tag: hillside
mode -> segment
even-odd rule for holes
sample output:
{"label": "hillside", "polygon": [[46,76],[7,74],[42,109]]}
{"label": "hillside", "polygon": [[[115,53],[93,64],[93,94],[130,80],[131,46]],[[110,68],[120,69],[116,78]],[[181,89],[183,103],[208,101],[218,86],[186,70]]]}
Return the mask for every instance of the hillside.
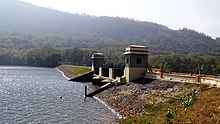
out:
{"label": "hillside", "polygon": [[[196,95],[196,99],[193,101],[191,105],[187,106],[186,106],[180,102],[182,101],[174,98],[178,98],[182,95],[177,95],[177,96],[165,99],[165,101],[152,104],[146,104],[142,109],[142,111],[147,111],[141,116],[130,117],[120,122],[123,124],[133,124],[144,123],[155,124],[153,123],[162,124],[190,124],[188,123],[195,124],[193,123],[200,124],[214,124],[212,123],[219,124],[220,112],[219,113],[220,108],[219,104],[220,96],[219,98],[220,92],[219,88],[209,88],[206,86],[204,86],[204,89]],[[161,95],[152,94],[145,98],[149,100],[149,98],[155,102],[159,101],[161,96],[164,97]],[[171,111],[172,115],[169,119],[166,113],[167,113],[168,109]],[[187,86],[184,88],[188,89],[187,88],[192,90],[194,88],[192,87]]]}
{"label": "hillside", "polygon": [[165,26],[150,22],[143,22],[125,18],[99,17],[66,13],[55,10],[35,6],[31,4],[13,0],[2,0],[0,3],[0,47],[8,49],[9,48],[27,49],[39,47],[51,47],[55,48],[59,47],[73,47],[95,49],[99,49],[100,51],[109,50],[115,50],[122,52],[127,45],[133,44],[148,45],[152,54],[163,54],[178,53],[180,54],[219,55],[220,51],[220,43],[208,36],[190,29],[172,30]]}

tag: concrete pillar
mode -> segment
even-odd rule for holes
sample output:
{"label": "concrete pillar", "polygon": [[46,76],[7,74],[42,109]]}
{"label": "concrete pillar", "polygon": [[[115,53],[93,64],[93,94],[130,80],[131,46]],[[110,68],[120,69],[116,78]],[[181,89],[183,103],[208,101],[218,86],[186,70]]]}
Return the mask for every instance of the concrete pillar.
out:
{"label": "concrete pillar", "polygon": [[200,82],[199,74],[198,76],[197,74],[195,78],[196,82]]}
{"label": "concrete pillar", "polygon": [[92,63],[92,67],[91,70],[94,71],[95,71],[95,68],[93,64]]}
{"label": "concrete pillar", "polygon": [[163,78],[163,71],[164,70],[160,69],[160,78]]}
{"label": "concrete pillar", "polygon": [[103,71],[102,67],[99,67],[99,76],[103,76]]}
{"label": "concrete pillar", "polygon": [[109,68],[109,77],[110,79],[114,79],[114,69],[113,68]]}

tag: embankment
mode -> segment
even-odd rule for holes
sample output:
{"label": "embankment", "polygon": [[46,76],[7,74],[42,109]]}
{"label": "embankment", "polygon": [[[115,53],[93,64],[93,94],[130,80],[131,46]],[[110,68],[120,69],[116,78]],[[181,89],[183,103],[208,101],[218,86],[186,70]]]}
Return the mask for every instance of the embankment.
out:
{"label": "embankment", "polygon": [[166,97],[170,97],[182,94],[184,95],[189,93],[191,91],[190,86],[190,84],[183,83],[177,82],[166,81],[154,80],[144,79],[144,78],[131,83],[125,85],[117,86],[116,86],[105,91],[97,95],[98,97],[106,102],[112,107],[116,109],[123,117],[124,118],[140,116],[149,114],[149,113],[145,108],[146,105],[151,105],[153,104],[162,103],[166,101]]}
{"label": "embankment", "polygon": [[72,73],[74,66],[72,65],[61,65],[57,67],[58,70],[62,72],[62,73],[68,80],[73,78],[77,76],[72,74]]}
{"label": "embankment", "polygon": [[[217,88],[213,88],[203,85],[202,92],[198,92],[198,96],[196,101],[191,107],[185,108],[181,101],[184,96],[188,96],[193,89],[199,90],[200,88],[198,84],[186,83],[179,82],[175,81],[155,80],[144,78],[138,80],[125,85],[115,86],[104,91],[96,96],[102,101],[112,108],[113,108],[114,112],[118,113],[119,112],[123,119],[120,123],[140,123],[157,123],[162,124],[167,122],[165,114],[168,108],[173,111],[176,106],[178,108],[177,113],[172,120],[173,123],[197,123],[201,124],[206,123],[219,123],[220,113],[220,90]],[[63,72],[68,72],[69,68]],[[172,98],[178,98],[176,99]]]}

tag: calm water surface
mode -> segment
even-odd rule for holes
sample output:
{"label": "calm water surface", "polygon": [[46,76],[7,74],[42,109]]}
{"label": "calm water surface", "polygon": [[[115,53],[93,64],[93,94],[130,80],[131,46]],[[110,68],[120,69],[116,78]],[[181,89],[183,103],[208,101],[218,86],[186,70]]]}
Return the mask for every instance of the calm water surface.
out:
{"label": "calm water surface", "polygon": [[0,66],[0,123],[35,123],[58,123],[95,124],[111,123],[114,119],[118,118],[107,107],[102,104],[97,100],[93,98],[88,98],[84,102],[84,86],[88,85],[90,90],[93,90],[94,87],[88,83],[86,84],[74,82],[68,82],[62,75],[62,74],[55,69],[42,68],[26,67],[10,67]]}

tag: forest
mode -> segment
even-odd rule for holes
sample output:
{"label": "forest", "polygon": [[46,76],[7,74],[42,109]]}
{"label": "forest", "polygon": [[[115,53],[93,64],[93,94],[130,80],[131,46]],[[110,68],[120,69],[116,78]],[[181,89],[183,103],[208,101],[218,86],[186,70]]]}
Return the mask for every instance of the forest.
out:
{"label": "forest", "polygon": [[198,73],[198,65],[204,65],[203,73],[210,74],[220,73],[220,44],[219,39],[214,39],[203,33],[190,29],[184,28],[177,30],[172,30],[165,26],[151,22],[147,22],[137,21],[133,19],[114,17],[100,17],[67,13],[40,7],[18,1],[9,1],[0,1],[0,14],[2,18],[0,20],[0,65],[19,65],[30,66],[51,67],[55,67],[61,64],[88,65],[91,65],[91,55],[95,52],[103,52],[107,60],[114,62],[124,62],[123,53],[126,47],[131,44],[146,45],[150,51],[149,60],[149,65],[153,68],[162,68],[167,72],[171,71],[180,72],[187,72]]}
{"label": "forest", "polygon": [[[0,49],[0,65],[18,65],[27,66],[50,67],[55,67],[61,64],[68,64],[77,65],[90,66],[91,64],[91,56],[95,51],[90,49],[68,48],[67,49],[61,48],[48,48],[44,47],[46,48],[37,48],[29,50],[18,50],[14,49],[10,50],[6,50]],[[205,55],[204,56],[198,55],[183,55],[172,53],[173,54],[163,55],[150,55],[149,58],[149,67],[154,68],[161,68],[166,72],[173,72],[194,73],[198,73],[199,68],[203,65],[203,69],[200,71],[205,74],[219,74],[220,72],[220,58],[215,56]],[[105,56],[107,61],[115,62],[120,63],[124,61],[123,55],[120,52],[116,53],[106,52]]]}

